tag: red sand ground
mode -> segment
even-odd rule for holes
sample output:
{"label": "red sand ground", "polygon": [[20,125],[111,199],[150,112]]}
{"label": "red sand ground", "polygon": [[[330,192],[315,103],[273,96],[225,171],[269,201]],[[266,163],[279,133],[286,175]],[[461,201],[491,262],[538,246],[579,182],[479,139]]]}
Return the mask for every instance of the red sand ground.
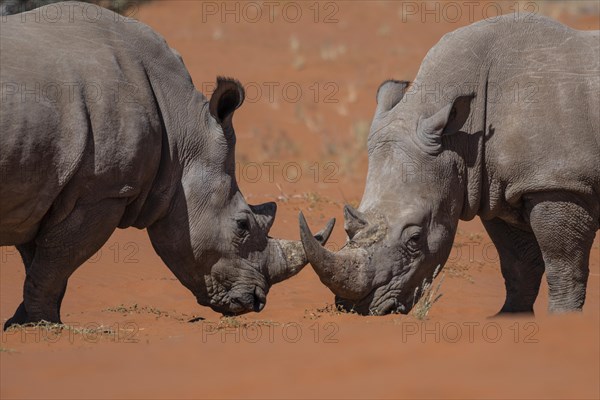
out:
{"label": "red sand ground", "polygon": [[[323,286],[309,266],[296,277],[271,289],[264,312],[226,320],[207,308],[200,307],[154,253],[145,232],[131,229],[116,232],[97,256],[73,274],[63,306],[64,323],[93,329],[101,325],[111,327],[116,334],[91,332],[54,334],[45,330],[13,331],[2,334],[0,361],[0,398],[19,398],[317,398],[600,398],[600,252],[597,237],[591,257],[587,302],[581,315],[547,316],[547,287],[543,285],[534,318],[488,319],[503,303],[504,291],[497,256],[479,220],[462,223],[440,290],[443,295],[424,322],[410,316],[364,317],[330,311],[333,295]],[[257,23],[255,11],[239,3],[238,14],[222,15],[223,3],[154,2],[135,11],[135,17],[157,29],[183,56],[198,88],[211,84],[217,75],[233,75],[247,86],[248,100],[236,115],[240,185],[250,203],[277,199],[280,210],[271,234],[278,237],[298,239],[297,213],[304,210],[314,228],[332,215],[342,221],[342,203],[359,203],[366,174],[365,142],[378,84],[386,78],[412,79],[426,51],[446,32],[493,14],[495,9],[478,2],[471,18],[466,7],[456,23],[420,13],[409,16],[400,2],[318,3],[318,17],[313,3],[280,2],[272,24],[265,10]],[[0,289],[0,322],[10,317],[20,301],[24,271],[15,248],[1,248]],[[583,16],[579,10],[557,6],[540,10],[580,29],[599,29],[598,14]],[[281,11],[288,3],[300,4],[302,15],[297,23],[285,21],[296,18],[292,8]],[[329,246],[338,247],[346,238],[338,225]],[[439,15],[454,18],[453,10],[440,8]],[[303,175],[295,183],[298,166]],[[303,97],[295,102],[297,88]]]}

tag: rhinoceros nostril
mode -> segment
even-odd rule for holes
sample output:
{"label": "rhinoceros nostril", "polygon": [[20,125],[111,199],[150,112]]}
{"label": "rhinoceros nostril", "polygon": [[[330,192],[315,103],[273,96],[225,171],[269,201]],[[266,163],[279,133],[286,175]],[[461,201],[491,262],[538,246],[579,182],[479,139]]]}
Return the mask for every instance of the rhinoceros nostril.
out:
{"label": "rhinoceros nostril", "polygon": [[253,308],[255,312],[259,312],[263,309],[266,304],[266,296],[263,290],[258,287],[255,287],[254,294],[254,306]]}
{"label": "rhinoceros nostril", "polygon": [[255,287],[252,291],[248,291],[244,293],[238,293],[231,296],[231,302],[238,307],[243,309],[244,312],[250,311],[259,312],[263,309],[266,303],[266,296],[263,290],[259,287]]}

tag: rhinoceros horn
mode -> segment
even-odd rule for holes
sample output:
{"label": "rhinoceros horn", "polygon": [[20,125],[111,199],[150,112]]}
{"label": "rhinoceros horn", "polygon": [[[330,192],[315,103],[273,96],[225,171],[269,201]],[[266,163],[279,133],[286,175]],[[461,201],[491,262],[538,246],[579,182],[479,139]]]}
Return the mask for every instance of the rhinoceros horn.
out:
{"label": "rhinoceros horn", "polygon": [[[373,278],[374,274],[370,266],[368,252],[363,248],[346,245],[335,254],[322,246],[312,235],[303,214],[300,213],[299,218],[301,239],[308,259],[323,284],[339,297],[350,300],[358,300],[366,297],[372,289]],[[357,211],[352,216],[360,217]],[[356,220],[351,224],[356,227]]]}
{"label": "rhinoceros horn", "polygon": [[[268,272],[271,285],[287,279],[297,274],[308,262],[302,242],[298,241],[286,240],[269,238],[269,251],[270,259],[268,265]],[[311,239],[315,241],[319,246],[326,244],[335,224],[335,219],[329,220],[324,229],[318,232],[314,237],[311,234]]]}

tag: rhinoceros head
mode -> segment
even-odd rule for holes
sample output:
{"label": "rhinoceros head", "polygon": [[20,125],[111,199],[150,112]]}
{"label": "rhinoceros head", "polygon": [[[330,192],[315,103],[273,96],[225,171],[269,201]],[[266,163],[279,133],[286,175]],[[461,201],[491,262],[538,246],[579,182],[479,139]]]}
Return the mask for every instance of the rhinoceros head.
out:
{"label": "rhinoceros head", "polygon": [[450,253],[463,202],[463,184],[451,156],[442,151],[442,136],[458,131],[468,115],[470,98],[460,98],[439,108],[408,105],[401,101],[409,86],[408,82],[386,81],[380,87],[377,94],[377,108],[369,137],[369,165],[365,191],[360,206],[356,209],[347,205],[344,210],[345,228],[348,238],[344,247],[337,252],[330,252],[313,239],[304,217],[300,215],[301,238],[309,261],[322,281],[336,296],[336,304],[363,314],[408,313],[421,294],[424,281],[430,283],[437,267],[444,264]]}
{"label": "rhinoceros head", "polygon": [[[275,218],[276,206],[273,202],[250,206],[241,193],[235,178],[235,136],[232,120],[234,112],[243,102],[245,92],[238,81],[219,77],[214,93],[199,114],[199,126],[192,138],[187,137],[178,157],[183,169],[180,184],[174,195],[168,214],[149,228],[150,237],[157,252],[181,282],[194,294],[201,305],[209,306],[215,311],[230,315],[262,310],[266,302],[266,296],[272,284],[282,281],[296,274],[308,263],[301,242],[274,239],[267,236]],[[334,220],[314,239],[324,244],[330,235]]]}

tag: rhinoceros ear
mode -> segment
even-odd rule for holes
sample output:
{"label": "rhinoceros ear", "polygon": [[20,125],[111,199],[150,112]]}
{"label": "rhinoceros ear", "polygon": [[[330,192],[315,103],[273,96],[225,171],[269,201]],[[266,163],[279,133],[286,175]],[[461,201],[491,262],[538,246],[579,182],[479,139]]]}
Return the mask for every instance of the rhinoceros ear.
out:
{"label": "rhinoceros ear", "polygon": [[406,81],[389,80],[385,80],[379,87],[376,94],[377,108],[377,113],[386,112],[392,109],[396,105],[398,104],[403,97],[410,83]]}
{"label": "rhinoceros ear", "polygon": [[232,113],[243,104],[245,96],[244,89],[240,82],[232,78],[218,77],[217,80],[217,86],[210,99],[209,108],[211,115],[221,124],[234,114]]}
{"label": "rhinoceros ear", "polygon": [[258,224],[267,235],[273,224],[276,213],[277,207],[275,202],[269,202],[258,205],[249,205],[252,212]]}
{"label": "rhinoceros ear", "polygon": [[471,101],[475,95],[469,95],[467,96],[459,96],[451,103],[447,105],[433,115],[427,118],[420,116],[417,127],[417,142],[420,148],[429,154],[434,155],[439,154],[442,149],[442,137],[445,135],[451,135],[457,133],[463,126],[469,116]]}

